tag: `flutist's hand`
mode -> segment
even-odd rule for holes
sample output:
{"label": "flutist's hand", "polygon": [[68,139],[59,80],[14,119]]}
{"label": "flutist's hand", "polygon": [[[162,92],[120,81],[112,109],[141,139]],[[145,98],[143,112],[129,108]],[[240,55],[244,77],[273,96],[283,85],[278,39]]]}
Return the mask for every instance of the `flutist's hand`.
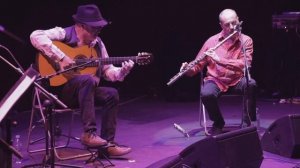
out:
{"label": "flutist's hand", "polygon": [[189,64],[187,62],[183,62],[185,63],[182,63],[180,70],[180,72],[187,71],[184,73],[186,74],[184,75],[191,76],[194,74],[194,68],[193,67],[189,69],[187,69]]}
{"label": "flutist's hand", "polygon": [[219,62],[220,60],[220,58],[219,57],[213,49],[210,49],[205,52],[203,53],[206,55],[212,58],[214,61]]}
{"label": "flutist's hand", "polygon": [[188,65],[188,64],[189,63],[186,62],[182,63],[182,64],[180,68],[180,71],[182,71],[186,69]]}

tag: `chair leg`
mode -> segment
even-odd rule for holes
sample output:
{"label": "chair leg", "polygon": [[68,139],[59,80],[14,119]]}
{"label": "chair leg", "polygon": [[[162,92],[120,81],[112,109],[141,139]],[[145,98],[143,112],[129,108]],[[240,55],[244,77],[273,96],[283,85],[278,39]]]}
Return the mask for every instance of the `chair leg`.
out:
{"label": "chair leg", "polygon": [[[34,98],[33,96],[32,110],[31,114],[29,127],[28,131],[27,142],[27,151],[28,153],[32,153],[41,152],[47,150],[44,148],[37,149],[35,150],[31,150],[29,146],[37,142],[45,139],[45,137],[39,138],[35,140],[31,141],[32,132],[35,127],[33,123],[34,123],[34,117],[36,114],[37,110],[39,111],[39,115],[41,118],[42,123],[43,121],[43,125],[45,125],[45,117],[43,109],[41,100],[39,94],[40,94],[38,89],[35,89]],[[69,147],[70,141],[72,139],[76,139],[74,140],[80,141],[80,139],[76,137],[72,137],[72,129],[74,117],[74,112],[72,112],[72,114],[69,128],[68,133],[68,135],[64,135],[67,137],[67,141],[66,144],[54,147],[54,153],[56,158],[60,160],[67,160],[84,157],[89,156],[90,156],[90,153],[79,154],[71,156],[64,157],[60,156],[57,150],[58,149],[72,147]],[[48,130],[48,135],[49,137],[52,136]],[[83,150],[85,149],[81,149],[79,150]]]}
{"label": "chair leg", "polygon": [[55,148],[54,150],[56,158],[60,160],[67,160],[79,158],[90,156],[92,154],[88,153],[76,154],[77,155],[68,156],[64,157],[60,155],[59,154],[57,150],[57,149],[62,148],[70,148],[82,150],[86,150],[85,149],[77,148],[69,146],[71,139],[73,139],[79,142],[80,142],[80,138],[76,137],[73,137],[72,135],[72,131],[74,120],[74,116],[77,115],[75,111],[73,109],[72,111],[71,118],[68,130],[68,134],[66,135],[62,135],[60,136],[64,136],[68,139],[67,140],[66,144]]}
{"label": "chair leg", "polygon": [[249,109],[248,106],[248,97],[247,99],[246,94],[244,94],[243,97],[243,109],[241,117],[242,118],[240,126],[242,128],[251,126],[251,120],[248,109]]}
{"label": "chair leg", "polygon": [[[34,150],[30,150],[30,145],[34,144],[35,143],[45,139],[45,137],[39,138],[35,140],[32,141],[31,139],[31,135],[33,130],[35,127],[36,126],[33,126],[34,117],[36,113],[36,109],[37,110],[39,111],[39,115],[41,118],[41,120],[43,123],[44,126],[46,122],[46,118],[44,114],[42,105],[40,97],[40,91],[36,88],[35,87],[35,92],[34,94],[32,106],[32,110],[30,122],[29,127],[27,139],[27,152],[30,153],[34,153],[39,152],[47,150],[43,148]],[[49,130],[48,132],[48,136],[51,136]]]}
{"label": "chair leg", "polygon": [[[225,128],[226,127],[234,128],[238,127],[239,128],[245,127],[245,125],[249,126],[249,123],[245,123],[244,120],[247,116],[250,119],[249,113],[247,111],[248,107],[247,109],[248,102],[247,104],[247,99],[244,94],[243,97],[242,101],[243,107],[241,114],[241,120],[240,124],[226,124]],[[208,123],[206,114],[206,110],[202,102],[200,97],[199,117],[199,121],[200,125],[204,130],[205,135],[209,136],[208,128],[211,127]],[[251,122],[250,123],[251,125]]]}
{"label": "chair leg", "polygon": [[[200,85],[201,83],[200,89],[199,104],[199,119],[200,127],[204,128],[204,132],[206,136],[208,136],[211,134],[208,132],[208,128],[207,130],[208,126],[206,116],[206,110],[204,105],[202,101],[201,94],[201,90],[203,86],[204,82],[203,80],[204,78],[203,79],[204,76],[202,71],[200,74]],[[203,119],[203,123],[202,121]]]}
{"label": "chair leg", "polygon": [[63,136],[67,138],[67,141],[65,146],[67,147],[69,144],[71,140],[72,139],[80,142],[80,138],[72,136],[72,131],[74,120],[74,116],[76,115],[75,113],[77,112],[73,111],[72,112],[71,119],[68,131],[68,134],[67,135],[63,134],[62,134],[59,136]]}
{"label": "chair leg", "polygon": [[260,115],[259,110],[260,109],[256,108],[256,126],[259,131],[260,131],[261,127],[260,123],[261,125],[260,121],[261,122],[260,120]]}
{"label": "chair leg", "polygon": [[[42,150],[30,150],[30,145],[37,142],[42,140],[46,138],[45,137],[37,139],[38,140],[31,141],[31,136],[32,132],[35,127],[33,124],[35,113],[36,115],[36,106],[38,106],[38,108],[40,115],[42,119],[41,119],[44,125],[45,123],[45,117],[43,113],[41,104],[39,95],[39,91],[35,88],[35,92],[33,98],[32,109],[31,114],[29,127],[28,131],[27,142],[27,151],[28,153],[32,153],[37,152]],[[37,103],[38,105],[35,104]]]}
{"label": "chair leg", "polygon": [[[45,155],[43,160],[42,163],[36,164],[26,165],[22,167],[49,167],[53,168],[57,166],[62,167],[66,167],[81,168],[81,166],[72,165],[66,164],[55,163],[55,155],[54,157],[55,151],[54,153],[55,147],[55,142],[53,134],[53,124],[52,126],[53,120],[52,115],[53,111],[52,110],[51,103],[47,103],[45,118],[45,129],[44,127],[45,135]],[[48,102],[50,102],[49,100]]]}
{"label": "chair leg", "polygon": [[200,99],[199,115],[199,117],[200,127],[204,128],[204,131],[205,135],[209,136],[210,134],[208,131],[208,126],[206,116],[206,110],[202,102],[201,101]]}

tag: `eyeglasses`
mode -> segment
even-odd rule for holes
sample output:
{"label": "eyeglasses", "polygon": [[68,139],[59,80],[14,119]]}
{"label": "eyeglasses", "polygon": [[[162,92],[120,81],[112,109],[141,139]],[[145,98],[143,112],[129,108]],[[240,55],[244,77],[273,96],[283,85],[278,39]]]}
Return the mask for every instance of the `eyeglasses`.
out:
{"label": "eyeglasses", "polygon": [[87,31],[92,34],[99,34],[101,31],[103,27],[94,27],[83,24],[82,23],[82,27]]}

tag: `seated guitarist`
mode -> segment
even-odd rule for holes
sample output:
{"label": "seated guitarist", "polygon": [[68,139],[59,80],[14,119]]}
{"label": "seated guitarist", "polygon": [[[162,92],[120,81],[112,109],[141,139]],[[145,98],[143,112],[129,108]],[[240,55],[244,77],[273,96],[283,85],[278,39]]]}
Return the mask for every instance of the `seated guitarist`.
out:
{"label": "seated guitarist", "polygon": [[[95,147],[109,144],[108,150],[109,156],[119,156],[124,155],[130,152],[132,148],[117,145],[114,141],[116,130],[116,120],[118,109],[119,97],[118,92],[116,89],[108,87],[99,87],[100,76],[103,76],[106,80],[115,81],[123,81],[135,64],[132,60],[122,62],[122,67],[116,67],[111,64],[98,67],[95,75],[85,74],[76,75],[68,80],[63,87],[61,95],[62,100],[70,107],[74,107],[74,105],[78,105],[82,114],[83,133],[81,137],[81,143],[90,147]],[[74,60],[54,44],[53,41],[60,41],[72,47],[79,47],[87,45],[95,50],[99,58],[107,58],[108,54],[102,41],[98,36],[102,28],[107,25],[107,21],[102,16],[100,11],[96,5],[92,4],[85,5],[78,6],[77,13],[73,15],[74,25],[66,28],[58,27],[46,30],[34,30],[30,36],[32,45],[50,59],[58,63],[62,69],[63,68],[74,64]],[[97,133],[96,118],[94,105],[102,105],[104,112],[102,116],[101,130],[100,137]]]}

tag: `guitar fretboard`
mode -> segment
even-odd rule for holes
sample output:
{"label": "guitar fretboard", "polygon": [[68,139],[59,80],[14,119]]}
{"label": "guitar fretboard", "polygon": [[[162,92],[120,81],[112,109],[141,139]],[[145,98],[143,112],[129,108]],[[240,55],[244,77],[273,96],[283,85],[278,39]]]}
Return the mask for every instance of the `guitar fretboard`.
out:
{"label": "guitar fretboard", "polygon": [[131,60],[135,62],[137,61],[137,56],[128,56],[126,57],[111,57],[107,58],[91,59],[86,58],[82,59],[75,59],[76,64],[79,65],[86,63],[90,61],[92,62],[88,64],[86,66],[90,67],[94,67],[98,66],[99,62],[101,65],[112,64],[120,64],[125,61]]}
{"label": "guitar fretboard", "polygon": [[117,57],[101,58],[99,59],[100,63],[101,64],[105,65],[106,64],[120,64],[125,61],[131,60],[135,62],[136,62],[137,58],[136,56],[128,56],[126,57]]}

